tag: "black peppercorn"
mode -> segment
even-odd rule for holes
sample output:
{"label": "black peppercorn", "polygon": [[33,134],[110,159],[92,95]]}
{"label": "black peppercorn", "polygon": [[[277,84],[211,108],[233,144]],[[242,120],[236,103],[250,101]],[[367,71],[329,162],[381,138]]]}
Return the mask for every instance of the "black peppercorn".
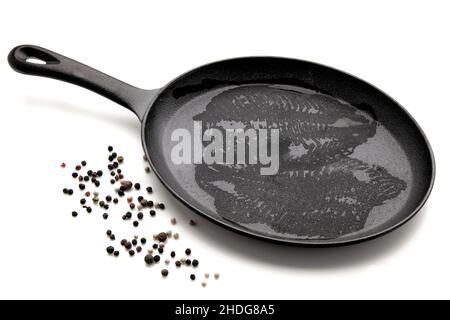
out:
{"label": "black peppercorn", "polygon": [[106,219],[104,220],[108,219],[108,214],[106,213],[103,214],[103,219]]}
{"label": "black peppercorn", "polygon": [[155,262],[159,262],[160,260],[160,256],[159,255],[155,255],[153,259],[154,259]]}
{"label": "black peppercorn", "polygon": [[155,216],[156,213],[155,210],[150,210],[149,214],[150,212],[150,216],[153,216],[151,217]]}
{"label": "black peppercorn", "polygon": [[106,248],[106,250],[108,254],[113,254],[114,252],[114,247],[110,246]]}
{"label": "black peppercorn", "polygon": [[77,217],[78,215],[79,214],[75,211],[72,212],[72,217]]}
{"label": "black peppercorn", "polygon": [[126,241],[128,240],[124,239],[123,240],[122,239],[120,243],[122,246],[126,246],[124,245],[128,242]]}
{"label": "black peppercorn", "polygon": [[185,264],[186,262],[186,265],[190,266],[191,264],[191,260],[190,259],[186,259]]}
{"label": "black peppercorn", "polygon": [[194,274],[191,274],[190,277],[191,280],[195,280],[196,278]]}
{"label": "black peppercorn", "polygon": [[110,237],[110,240],[113,241],[116,239],[114,234],[113,233]]}
{"label": "black peppercorn", "polygon": [[109,236],[113,233],[112,232],[111,230],[107,230],[106,233],[107,236]]}
{"label": "black peppercorn", "polygon": [[129,252],[128,252],[130,256],[134,256],[135,255],[135,251],[133,250],[129,250]]}
{"label": "black peppercorn", "polygon": [[114,198],[113,201],[114,204],[117,204],[118,203],[118,199],[116,198]]}
{"label": "black peppercorn", "polygon": [[103,171],[102,170],[98,170],[96,173],[98,177],[101,177],[103,175]]}
{"label": "black peppercorn", "polygon": [[92,170],[89,170],[88,169],[87,174],[89,177],[92,176],[93,172]]}
{"label": "black peppercorn", "polygon": [[80,204],[84,205],[86,203],[86,199],[82,198],[81,200],[80,198]]}
{"label": "black peppercorn", "polygon": [[129,209],[134,209],[135,208],[135,204],[134,203],[130,203],[129,207],[131,208]]}
{"label": "black peppercorn", "polygon": [[92,208],[91,207],[87,207],[86,210],[89,214],[90,213],[92,212]]}
{"label": "black peppercorn", "polygon": [[116,180],[115,182],[115,179],[111,179],[110,182],[111,184],[115,184]]}
{"label": "black peppercorn", "polygon": [[139,183],[135,183],[134,186],[134,187],[136,190],[140,190],[140,184]]}
{"label": "black peppercorn", "polygon": [[95,181],[95,183],[94,183],[96,187],[99,187],[100,185],[100,181]]}
{"label": "black peppercorn", "polygon": [[126,242],[125,247],[127,250],[128,250],[132,248],[132,243],[130,242]]}
{"label": "black peppercorn", "polygon": [[195,267],[197,267],[199,265],[199,261],[196,259],[195,258],[192,262],[192,266]]}
{"label": "black peppercorn", "polygon": [[90,180],[89,176],[85,176],[84,175],[83,180],[86,182]]}
{"label": "black peppercorn", "polygon": [[148,186],[146,189],[146,190],[148,193],[152,193],[153,189],[152,191],[152,187]]}
{"label": "black peppercorn", "polygon": [[158,234],[157,239],[161,242],[165,242],[167,239],[167,233],[163,232],[162,232]]}
{"label": "black peppercorn", "polygon": [[137,253],[140,253],[142,251],[142,247],[141,246],[137,246],[136,249]]}
{"label": "black peppercorn", "polygon": [[134,227],[138,227],[139,226],[139,222],[138,221],[134,221],[133,224]]}
{"label": "black peppercorn", "polygon": [[142,220],[144,216],[142,212],[139,212],[137,215],[138,219],[141,220]]}
{"label": "black peppercorn", "polygon": [[140,243],[144,245],[146,242],[147,241],[146,238],[141,238],[140,242],[142,242]]}
{"label": "black peppercorn", "polygon": [[164,209],[165,207],[166,206],[162,203],[159,203],[158,205],[159,209]]}
{"label": "black peppercorn", "polygon": [[158,244],[156,243],[155,242],[152,246],[153,249],[157,249],[158,248]]}
{"label": "black peppercorn", "polygon": [[136,241],[138,240],[134,239],[133,238],[132,243],[135,247],[136,246],[138,242]]}
{"label": "black peppercorn", "polygon": [[168,276],[169,272],[167,269],[162,269],[161,273],[163,277],[164,277]]}
{"label": "black peppercorn", "polygon": [[154,261],[153,256],[149,254],[145,256],[144,259],[145,263],[148,265],[152,264]]}
{"label": "black peppercorn", "polygon": [[86,189],[85,188],[85,185],[80,183],[79,185],[79,189],[82,190]]}
{"label": "black peppercorn", "polygon": [[160,248],[159,246],[158,251],[161,255],[164,251],[165,250],[161,247]]}
{"label": "black peppercorn", "polygon": [[109,209],[109,205],[107,204],[105,204],[104,207],[105,210],[108,210]]}
{"label": "black peppercorn", "polygon": [[83,160],[81,163],[82,166],[86,166],[87,164],[87,162]]}
{"label": "black peppercorn", "polygon": [[68,195],[72,195],[73,194],[73,190],[72,189],[68,189],[67,192]]}
{"label": "black peppercorn", "polygon": [[187,255],[190,255],[191,253],[191,249],[187,248],[185,251],[186,256]]}
{"label": "black peppercorn", "polygon": [[112,146],[108,146],[108,151],[111,152],[113,151],[113,147]]}
{"label": "black peppercorn", "polygon": [[137,198],[140,203],[143,199],[143,196],[140,196]]}
{"label": "black peppercorn", "polygon": [[105,198],[105,199],[107,202],[111,202],[112,198],[111,196],[107,195]]}
{"label": "black peppercorn", "polygon": [[178,259],[175,263],[176,267],[180,267],[181,265],[181,263]]}
{"label": "black peppercorn", "polygon": [[78,173],[77,172],[73,172],[72,175],[73,178],[77,178],[78,177]]}
{"label": "black peppercorn", "polygon": [[173,250],[170,254],[172,258],[176,256],[175,250],[174,252]]}
{"label": "black peppercorn", "polygon": [[122,197],[125,195],[124,191],[120,190],[119,189],[118,194],[121,198]]}
{"label": "black peppercorn", "polygon": [[131,212],[127,212],[126,214],[126,218],[129,219],[133,218],[132,217],[132,213]]}
{"label": "black peppercorn", "polygon": [[114,256],[117,256],[115,257],[119,256],[120,252],[119,254],[119,251],[114,251]]}

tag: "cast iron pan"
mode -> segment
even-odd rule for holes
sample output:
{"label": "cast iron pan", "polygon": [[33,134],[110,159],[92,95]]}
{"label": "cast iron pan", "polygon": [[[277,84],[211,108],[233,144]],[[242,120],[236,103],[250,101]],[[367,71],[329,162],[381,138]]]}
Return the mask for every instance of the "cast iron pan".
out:
{"label": "cast iron pan", "polygon": [[[63,80],[89,89],[104,96],[133,111],[141,121],[143,145],[151,166],[161,181],[173,194],[194,211],[222,225],[251,236],[284,243],[312,246],[328,246],[349,244],[377,237],[397,228],[415,215],[424,204],[431,191],[435,172],[434,160],[429,143],[416,122],[397,102],[375,87],[346,73],[321,65],[300,60],[272,57],[237,58],[204,65],[180,76],[161,89],[147,90],[136,88],[68,58],[40,47],[24,45],[13,49],[7,58],[11,67],[18,72]],[[227,164],[198,162],[194,164],[175,164],[170,154],[178,141],[171,141],[174,130],[182,128],[193,134],[193,121],[201,122],[203,131],[212,127],[222,132],[232,128],[279,130],[279,166],[276,174],[261,175],[262,164]],[[46,64],[37,64],[30,61],[31,56],[41,60]],[[206,147],[208,143],[200,142],[200,147]]]}

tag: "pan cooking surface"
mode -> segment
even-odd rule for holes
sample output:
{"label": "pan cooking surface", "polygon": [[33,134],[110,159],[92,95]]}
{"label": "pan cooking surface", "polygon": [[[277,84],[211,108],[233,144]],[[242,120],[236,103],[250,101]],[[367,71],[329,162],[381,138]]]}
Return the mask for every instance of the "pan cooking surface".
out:
{"label": "pan cooking surface", "polygon": [[[279,171],[273,175],[261,175],[261,164],[185,164],[171,165],[170,170],[185,191],[211,215],[252,233],[274,239],[311,240],[324,240],[351,237],[356,233],[378,227],[390,220],[405,203],[410,193],[411,169],[408,159],[401,146],[385,127],[369,112],[358,108],[343,100],[313,90],[291,85],[254,83],[242,85],[222,86],[197,95],[187,100],[170,118],[165,127],[163,141],[165,161],[171,163],[170,153],[176,143],[171,140],[171,133],[178,128],[186,128],[193,134],[193,121],[201,121],[203,131],[213,128],[223,131],[227,129],[279,129]],[[211,142],[203,142],[205,148]]]}

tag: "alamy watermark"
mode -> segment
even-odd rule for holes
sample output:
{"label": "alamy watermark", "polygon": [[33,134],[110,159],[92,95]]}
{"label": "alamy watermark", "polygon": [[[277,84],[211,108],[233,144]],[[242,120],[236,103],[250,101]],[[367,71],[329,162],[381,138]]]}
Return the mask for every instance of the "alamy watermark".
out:
{"label": "alamy watermark", "polygon": [[241,128],[229,129],[208,128],[203,132],[202,121],[194,121],[192,133],[188,129],[180,128],[174,130],[171,135],[171,140],[178,143],[172,148],[171,155],[171,159],[174,164],[200,164],[204,163],[208,164],[251,165],[260,165],[260,175],[273,175],[277,173],[279,169],[279,129],[258,129],[250,128],[245,130]]}

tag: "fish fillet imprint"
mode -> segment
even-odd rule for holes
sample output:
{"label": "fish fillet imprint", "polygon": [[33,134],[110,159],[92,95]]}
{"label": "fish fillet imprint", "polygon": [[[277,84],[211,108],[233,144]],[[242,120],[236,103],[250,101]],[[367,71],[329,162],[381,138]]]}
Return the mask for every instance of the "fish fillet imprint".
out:
{"label": "fish fillet imprint", "polygon": [[280,170],[275,176],[260,176],[258,165],[205,164],[195,165],[195,179],[200,188],[213,197],[216,210],[223,218],[241,225],[265,225],[278,234],[287,234],[303,238],[325,239],[336,238],[362,229],[371,210],[398,196],[408,186],[402,179],[392,176],[383,166],[371,165],[350,157],[356,147],[363,144],[376,133],[377,122],[368,115],[349,104],[327,95],[276,88],[266,85],[247,85],[227,90],[214,97],[203,112],[195,116],[194,120],[203,122],[205,130],[209,128],[227,129],[233,127],[263,129],[280,129]]}

